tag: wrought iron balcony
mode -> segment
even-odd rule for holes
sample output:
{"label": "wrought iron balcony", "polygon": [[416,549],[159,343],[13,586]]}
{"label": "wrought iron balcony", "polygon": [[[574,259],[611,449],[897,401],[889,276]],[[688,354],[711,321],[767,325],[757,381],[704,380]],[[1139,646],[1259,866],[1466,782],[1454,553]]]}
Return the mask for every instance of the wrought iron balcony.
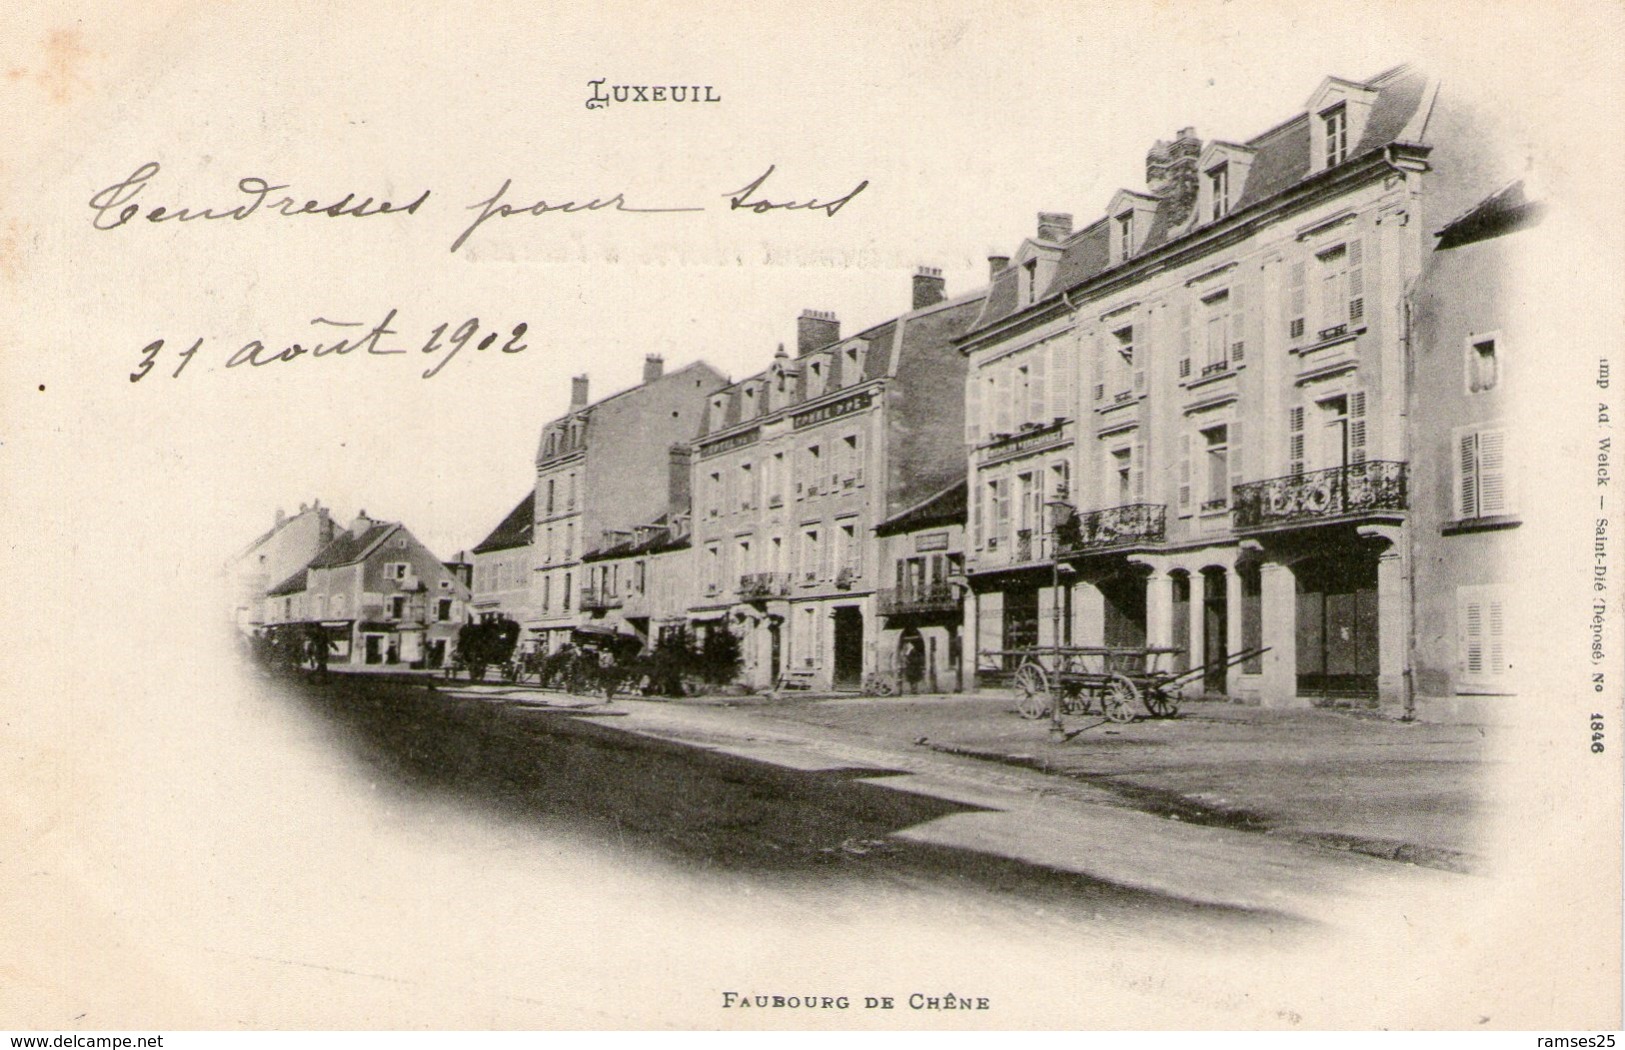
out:
{"label": "wrought iron balcony", "polygon": [[1407,463],[1394,461],[1368,461],[1361,463],[1240,485],[1234,488],[1234,526],[1239,530],[1269,528],[1283,525],[1392,514],[1407,508]]}
{"label": "wrought iron balcony", "polygon": [[938,582],[896,589],[884,589],[879,594],[880,614],[885,615],[936,612],[952,612],[959,609],[959,601],[952,586],[945,582]]}
{"label": "wrought iron balcony", "polygon": [[789,573],[759,572],[744,574],[739,579],[738,593],[741,600],[747,601],[783,597],[790,593],[791,582]]}
{"label": "wrought iron balcony", "polygon": [[621,607],[623,599],[611,589],[588,586],[581,589],[579,607],[583,611],[601,611]]}
{"label": "wrought iron balcony", "polygon": [[1031,561],[1034,557],[1034,542],[1033,529],[1021,529],[1016,532],[1013,560],[1017,562]]}
{"label": "wrought iron balcony", "polygon": [[1139,503],[1092,511],[1071,518],[1057,526],[1057,540],[1062,553],[1078,553],[1129,545],[1141,545],[1160,542],[1165,538],[1165,504]]}

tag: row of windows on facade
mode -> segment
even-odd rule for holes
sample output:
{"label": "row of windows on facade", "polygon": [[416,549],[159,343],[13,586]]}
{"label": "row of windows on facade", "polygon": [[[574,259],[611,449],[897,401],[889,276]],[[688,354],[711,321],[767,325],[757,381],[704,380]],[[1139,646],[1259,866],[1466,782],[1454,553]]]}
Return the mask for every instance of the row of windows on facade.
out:
{"label": "row of windows on facade", "polygon": [[[980,370],[968,391],[967,442],[978,445],[985,438],[1014,432],[1021,424],[1044,424],[1078,414],[1072,398],[1073,354],[1061,343],[1013,354]],[[1284,327],[1287,343],[1294,349],[1342,338],[1359,329],[1366,319],[1362,239],[1354,238],[1318,251],[1312,258],[1316,271],[1311,281],[1306,260],[1295,261],[1289,268]],[[1225,374],[1245,363],[1247,351],[1247,283],[1235,278],[1230,284],[1202,292],[1177,309],[1178,337],[1177,381],[1183,384]],[[1092,403],[1122,403],[1146,392],[1150,350],[1155,342],[1148,321],[1135,321],[1130,313],[1107,313],[1106,330],[1092,341],[1090,360],[1093,366]],[[982,419],[981,406],[986,405],[988,418]]]}
{"label": "row of windows on facade", "polygon": [[575,471],[568,471],[561,478],[553,477],[546,478],[541,485],[542,505],[541,509],[544,516],[573,512],[577,507],[577,475]]}
{"label": "row of windows on facade", "polygon": [[799,530],[794,550],[788,550],[783,536],[771,536],[759,547],[754,536],[736,537],[730,546],[719,541],[706,544],[703,551],[702,580],[707,595],[714,595],[728,589],[727,581],[759,573],[777,577],[788,574],[803,585],[833,580],[837,582],[859,579],[864,571],[864,537],[857,518],[826,525],[808,525]]}
{"label": "row of windows on facade", "polygon": [[[1045,505],[1059,500],[1078,510],[1130,507],[1145,500],[1145,448],[1132,431],[1101,441],[1105,481],[1095,499],[1081,498],[1070,489],[1068,462],[1062,460],[984,478],[972,528],[977,547],[991,550],[1028,548],[1029,556],[1041,556],[1043,538],[1052,525]],[[1290,413],[1289,449],[1291,478],[1324,471],[1344,471],[1364,463],[1364,393],[1357,391],[1316,400],[1311,409],[1296,406]],[[1232,508],[1235,489],[1241,484],[1239,419],[1198,427],[1194,434],[1181,435],[1176,509],[1181,515],[1226,513]],[[1456,457],[1452,506],[1457,519],[1468,520],[1513,514],[1507,464],[1506,431],[1498,424],[1458,429],[1453,436]]]}
{"label": "row of windows on facade", "polygon": [[[832,391],[854,385],[862,381],[866,355],[860,342],[839,352],[817,353],[801,358],[787,367],[777,366],[763,377],[744,381],[739,388],[740,423],[769,414],[789,405],[816,398]],[[708,430],[717,431],[729,425],[726,416],[730,396],[725,393],[713,397]],[[805,390],[798,396],[795,384],[797,370],[805,368]]]}
{"label": "row of windows on facade", "polygon": [[[1242,189],[1241,180],[1232,180],[1232,165],[1227,156],[1229,149],[1218,153],[1221,158],[1203,170],[1197,207],[1199,216],[1209,222],[1217,222],[1230,214]],[[1317,138],[1319,142],[1321,167],[1330,168],[1344,163],[1349,157],[1350,123],[1347,104],[1340,102],[1318,113]],[[1113,217],[1112,242],[1112,260],[1118,264],[1125,263],[1135,255],[1147,230],[1137,228],[1136,211],[1131,209],[1117,212]]]}
{"label": "row of windows on facade", "polygon": [[860,486],[864,479],[863,442],[861,433],[852,433],[828,444],[815,442],[803,447],[793,456],[783,451],[762,457],[760,461],[746,460],[725,469],[720,468],[709,471],[701,496],[704,517],[714,518],[726,514],[752,510],[762,506],[774,507],[784,505],[787,488],[798,499]]}
{"label": "row of windows on facade", "polygon": [[[344,617],[348,611],[347,595],[335,594],[330,596],[312,595],[307,598],[310,607],[303,612],[306,617],[315,619]],[[421,614],[427,603],[420,604],[403,595],[392,595],[380,609],[384,618],[399,621],[420,621],[424,618]],[[449,598],[441,598],[434,601],[435,621],[450,622],[455,616],[455,601]],[[283,599],[283,619],[290,620],[296,616],[295,599],[291,596]]]}

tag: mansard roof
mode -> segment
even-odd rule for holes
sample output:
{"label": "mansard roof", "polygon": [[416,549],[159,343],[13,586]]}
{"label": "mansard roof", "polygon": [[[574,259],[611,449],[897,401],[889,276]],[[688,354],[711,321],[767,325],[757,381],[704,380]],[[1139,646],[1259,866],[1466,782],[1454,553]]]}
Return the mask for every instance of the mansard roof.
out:
{"label": "mansard roof", "polygon": [[[1197,228],[1194,214],[1176,224],[1172,220],[1173,201],[1159,197],[1151,224],[1133,258],[1126,263],[1112,261],[1110,231],[1106,215],[1080,228],[1065,242],[1054,276],[1037,301],[1043,303],[1121,266],[1131,266],[1146,254],[1179,240]],[[1232,216],[1275,197],[1309,179],[1312,173],[1310,113],[1304,111],[1242,143],[1223,143],[1254,151],[1247,179],[1231,211]],[[1359,143],[1350,152],[1350,161],[1400,141],[1423,105],[1430,81],[1423,73],[1401,65],[1357,86],[1377,93]],[[1021,312],[1016,269],[1012,265],[994,276],[983,311],[971,331],[986,327]]]}

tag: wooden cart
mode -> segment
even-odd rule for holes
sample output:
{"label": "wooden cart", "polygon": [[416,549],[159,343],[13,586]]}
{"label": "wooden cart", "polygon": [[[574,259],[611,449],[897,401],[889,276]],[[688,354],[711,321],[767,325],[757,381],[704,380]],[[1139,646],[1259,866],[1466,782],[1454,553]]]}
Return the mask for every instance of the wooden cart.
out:
{"label": "wooden cart", "polygon": [[[1019,660],[1014,679],[1018,712],[1026,719],[1050,717],[1057,696],[1065,714],[1099,714],[1113,722],[1131,722],[1139,705],[1152,717],[1165,718],[1178,714],[1179,687],[1209,671],[1207,663],[1178,673],[1162,665],[1184,650],[1173,647],[1105,647],[1042,646],[1011,650],[985,650],[981,655]],[[1225,656],[1221,664],[1227,667],[1263,653],[1263,647]]]}

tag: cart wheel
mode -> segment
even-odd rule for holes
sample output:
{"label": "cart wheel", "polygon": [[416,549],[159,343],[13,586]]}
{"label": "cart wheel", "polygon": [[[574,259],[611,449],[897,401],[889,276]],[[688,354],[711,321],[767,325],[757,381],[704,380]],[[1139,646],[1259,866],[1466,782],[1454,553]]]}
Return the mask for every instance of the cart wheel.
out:
{"label": "cart wheel", "polygon": [[1170,718],[1177,715],[1179,708],[1179,698],[1177,694],[1166,692],[1161,686],[1151,686],[1145,693],[1143,699],[1145,708],[1153,717],[1162,718]]}
{"label": "cart wheel", "polygon": [[1119,674],[1112,674],[1102,697],[1106,718],[1113,723],[1125,723],[1134,720],[1134,708],[1140,700],[1140,692],[1131,680]]}
{"label": "cart wheel", "polygon": [[1047,678],[1042,669],[1034,664],[1024,664],[1018,670],[1015,677],[1015,684],[1017,692],[1017,709],[1023,718],[1031,720],[1042,718],[1050,714],[1051,700]]}

